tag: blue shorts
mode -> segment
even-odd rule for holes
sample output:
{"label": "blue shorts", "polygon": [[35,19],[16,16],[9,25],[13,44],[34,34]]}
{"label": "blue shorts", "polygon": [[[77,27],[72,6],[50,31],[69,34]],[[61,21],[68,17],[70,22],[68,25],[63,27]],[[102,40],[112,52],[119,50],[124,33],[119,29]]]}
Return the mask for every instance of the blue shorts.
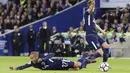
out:
{"label": "blue shorts", "polygon": [[63,58],[55,58],[61,61],[61,65],[58,66],[60,70],[68,70],[70,68],[74,68],[74,61],[67,60]]}
{"label": "blue shorts", "polygon": [[86,39],[88,43],[89,46],[91,46],[96,50],[100,49],[102,44],[105,42],[104,39],[99,36],[100,35],[94,34],[87,34]]}

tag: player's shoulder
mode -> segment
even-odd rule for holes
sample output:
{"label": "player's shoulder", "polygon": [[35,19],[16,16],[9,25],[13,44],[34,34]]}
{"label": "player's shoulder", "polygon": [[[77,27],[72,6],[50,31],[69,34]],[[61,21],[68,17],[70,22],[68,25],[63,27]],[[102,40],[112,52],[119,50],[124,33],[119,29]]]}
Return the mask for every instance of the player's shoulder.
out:
{"label": "player's shoulder", "polygon": [[90,9],[87,9],[85,12],[86,15],[93,15],[94,13],[95,12],[90,12]]}
{"label": "player's shoulder", "polygon": [[85,12],[85,14],[90,15],[90,9],[86,9]]}

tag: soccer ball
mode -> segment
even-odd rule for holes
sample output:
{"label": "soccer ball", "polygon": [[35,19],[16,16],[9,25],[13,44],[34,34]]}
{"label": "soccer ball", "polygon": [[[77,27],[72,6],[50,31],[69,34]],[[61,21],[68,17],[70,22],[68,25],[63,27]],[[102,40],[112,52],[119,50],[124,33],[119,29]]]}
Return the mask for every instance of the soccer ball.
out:
{"label": "soccer ball", "polygon": [[99,67],[100,71],[107,72],[110,68],[108,63],[106,62],[104,62],[100,64],[100,69]]}

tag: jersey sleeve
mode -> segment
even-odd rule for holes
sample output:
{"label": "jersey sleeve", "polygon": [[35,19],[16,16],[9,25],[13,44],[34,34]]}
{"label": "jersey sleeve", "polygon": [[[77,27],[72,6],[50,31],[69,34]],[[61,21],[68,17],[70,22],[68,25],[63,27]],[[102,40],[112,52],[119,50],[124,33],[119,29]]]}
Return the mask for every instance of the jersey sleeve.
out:
{"label": "jersey sleeve", "polygon": [[32,66],[32,63],[30,62],[26,64],[18,67],[14,69],[17,70],[22,70],[28,68]]}
{"label": "jersey sleeve", "polygon": [[54,57],[55,54],[53,53],[51,53],[45,56],[42,54],[41,53],[40,58],[45,60],[46,59],[52,59],[50,58]]}

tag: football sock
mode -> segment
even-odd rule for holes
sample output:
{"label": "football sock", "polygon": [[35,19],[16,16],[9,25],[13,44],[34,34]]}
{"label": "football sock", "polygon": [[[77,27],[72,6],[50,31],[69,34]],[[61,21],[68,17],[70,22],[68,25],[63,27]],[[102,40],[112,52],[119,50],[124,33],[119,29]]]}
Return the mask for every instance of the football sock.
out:
{"label": "football sock", "polygon": [[81,63],[80,69],[82,69],[85,65],[83,64],[86,64],[85,60],[87,56],[85,55],[84,55],[77,61]]}
{"label": "football sock", "polygon": [[101,57],[100,53],[96,52],[93,56],[88,57],[88,59],[95,59],[99,57]]}
{"label": "football sock", "polygon": [[104,51],[103,58],[103,62],[107,62],[109,54],[109,48],[106,48],[102,50]]}

